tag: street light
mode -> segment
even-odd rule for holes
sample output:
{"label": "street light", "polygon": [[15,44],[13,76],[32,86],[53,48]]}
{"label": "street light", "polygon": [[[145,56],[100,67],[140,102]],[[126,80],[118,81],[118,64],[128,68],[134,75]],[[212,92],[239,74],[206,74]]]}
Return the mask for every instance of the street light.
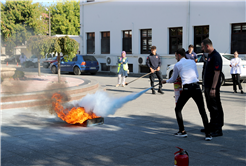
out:
{"label": "street light", "polygon": [[51,36],[51,28],[50,15],[50,10],[47,8],[44,9],[47,11],[49,11],[49,36]]}

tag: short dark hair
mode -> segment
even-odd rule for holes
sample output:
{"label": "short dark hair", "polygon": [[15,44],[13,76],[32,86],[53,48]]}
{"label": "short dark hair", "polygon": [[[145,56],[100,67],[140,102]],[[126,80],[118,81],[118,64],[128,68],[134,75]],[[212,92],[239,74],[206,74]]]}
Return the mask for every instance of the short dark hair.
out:
{"label": "short dark hair", "polygon": [[195,47],[191,44],[187,47],[190,48],[190,47],[194,48]]}
{"label": "short dark hair", "polygon": [[212,46],[212,41],[208,38],[207,38],[202,41],[203,45],[208,45]]}
{"label": "short dark hair", "polygon": [[151,49],[152,51],[152,49],[156,49],[156,46],[152,46]]}
{"label": "short dark hair", "polygon": [[185,50],[182,48],[178,48],[176,52],[176,54],[179,54],[184,57],[185,55]]}

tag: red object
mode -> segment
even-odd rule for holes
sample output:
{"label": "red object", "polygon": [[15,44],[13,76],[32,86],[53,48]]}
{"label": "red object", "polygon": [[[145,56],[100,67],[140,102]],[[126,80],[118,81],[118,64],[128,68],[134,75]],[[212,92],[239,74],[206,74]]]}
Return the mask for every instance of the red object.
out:
{"label": "red object", "polygon": [[86,62],[82,62],[81,65],[86,65]]}
{"label": "red object", "polygon": [[173,154],[175,155],[174,159],[174,166],[188,166],[189,164],[189,157],[187,152],[181,148],[177,147],[179,149],[181,149]]}
{"label": "red object", "polygon": [[17,61],[17,65],[18,67],[18,63]]}
{"label": "red object", "polygon": [[8,67],[8,63],[7,61],[7,65]]}

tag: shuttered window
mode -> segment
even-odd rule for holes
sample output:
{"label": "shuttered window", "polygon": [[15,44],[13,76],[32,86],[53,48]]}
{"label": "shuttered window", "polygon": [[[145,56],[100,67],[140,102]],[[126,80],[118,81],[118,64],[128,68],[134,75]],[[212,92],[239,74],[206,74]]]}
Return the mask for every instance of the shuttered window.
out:
{"label": "shuttered window", "polygon": [[235,53],[233,52],[238,51],[239,54],[246,54],[246,23],[241,23],[237,24],[232,24],[231,42],[231,53]]}
{"label": "shuttered window", "polygon": [[178,48],[182,48],[182,27],[178,27],[176,28],[169,28],[169,54],[174,54]]}
{"label": "shuttered window", "polygon": [[195,26],[194,29],[194,52],[196,53],[200,53],[202,52],[201,48],[201,44],[204,39],[209,38],[209,26]]}
{"label": "shuttered window", "polygon": [[95,52],[95,33],[87,33],[87,54],[94,54]]}
{"label": "shuttered window", "polygon": [[141,30],[141,54],[149,54],[151,53],[152,39],[152,30],[150,29],[145,29]]}
{"label": "shuttered window", "polygon": [[123,31],[123,43],[122,41],[123,45],[123,52],[124,50],[127,54],[131,54],[132,52],[132,31],[130,30],[125,30],[127,31]]}
{"label": "shuttered window", "polygon": [[110,32],[101,32],[101,54],[110,54]]}

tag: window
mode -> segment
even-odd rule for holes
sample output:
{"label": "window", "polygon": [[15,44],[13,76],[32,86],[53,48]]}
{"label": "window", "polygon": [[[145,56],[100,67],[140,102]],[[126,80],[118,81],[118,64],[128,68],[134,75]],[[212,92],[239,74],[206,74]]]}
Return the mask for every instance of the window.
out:
{"label": "window", "polygon": [[201,43],[204,39],[209,37],[209,26],[195,26],[194,29],[194,52],[196,53],[200,53],[202,52],[201,47]]}
{"label": "window", "polygon": [[126,30],[128,31],[123,31],[123,43],[122,41],[123,45],[123,49],[127,54],[131,54],[132,52],[132,31],[130,30]]}
{"label": "window", "polygon": [[87,33],[87,54],[94,54],[95,52],[95,33]]}
{"label": "window", "polygon": [[179,28],[169,28],[169,54],[174,54],[178,48],[182,48],[182,27],[177,27]]}
{"label": "window", "polygon": [[102,32],[101,35],[101,54],[110,54],[110,32]]}
{"label": "window", "polygon": [[232,24],[231,42],[231,53],[235,53],[233,52],[238,51],[239,54],[246,54],[246,23],[241,23],[237,24]]}
{"label": "window", "polygon": [[145,30],[141,30],[141,54],[150,54],[151,50],[152,42],[152,30],[150,29],[143,29]]}

